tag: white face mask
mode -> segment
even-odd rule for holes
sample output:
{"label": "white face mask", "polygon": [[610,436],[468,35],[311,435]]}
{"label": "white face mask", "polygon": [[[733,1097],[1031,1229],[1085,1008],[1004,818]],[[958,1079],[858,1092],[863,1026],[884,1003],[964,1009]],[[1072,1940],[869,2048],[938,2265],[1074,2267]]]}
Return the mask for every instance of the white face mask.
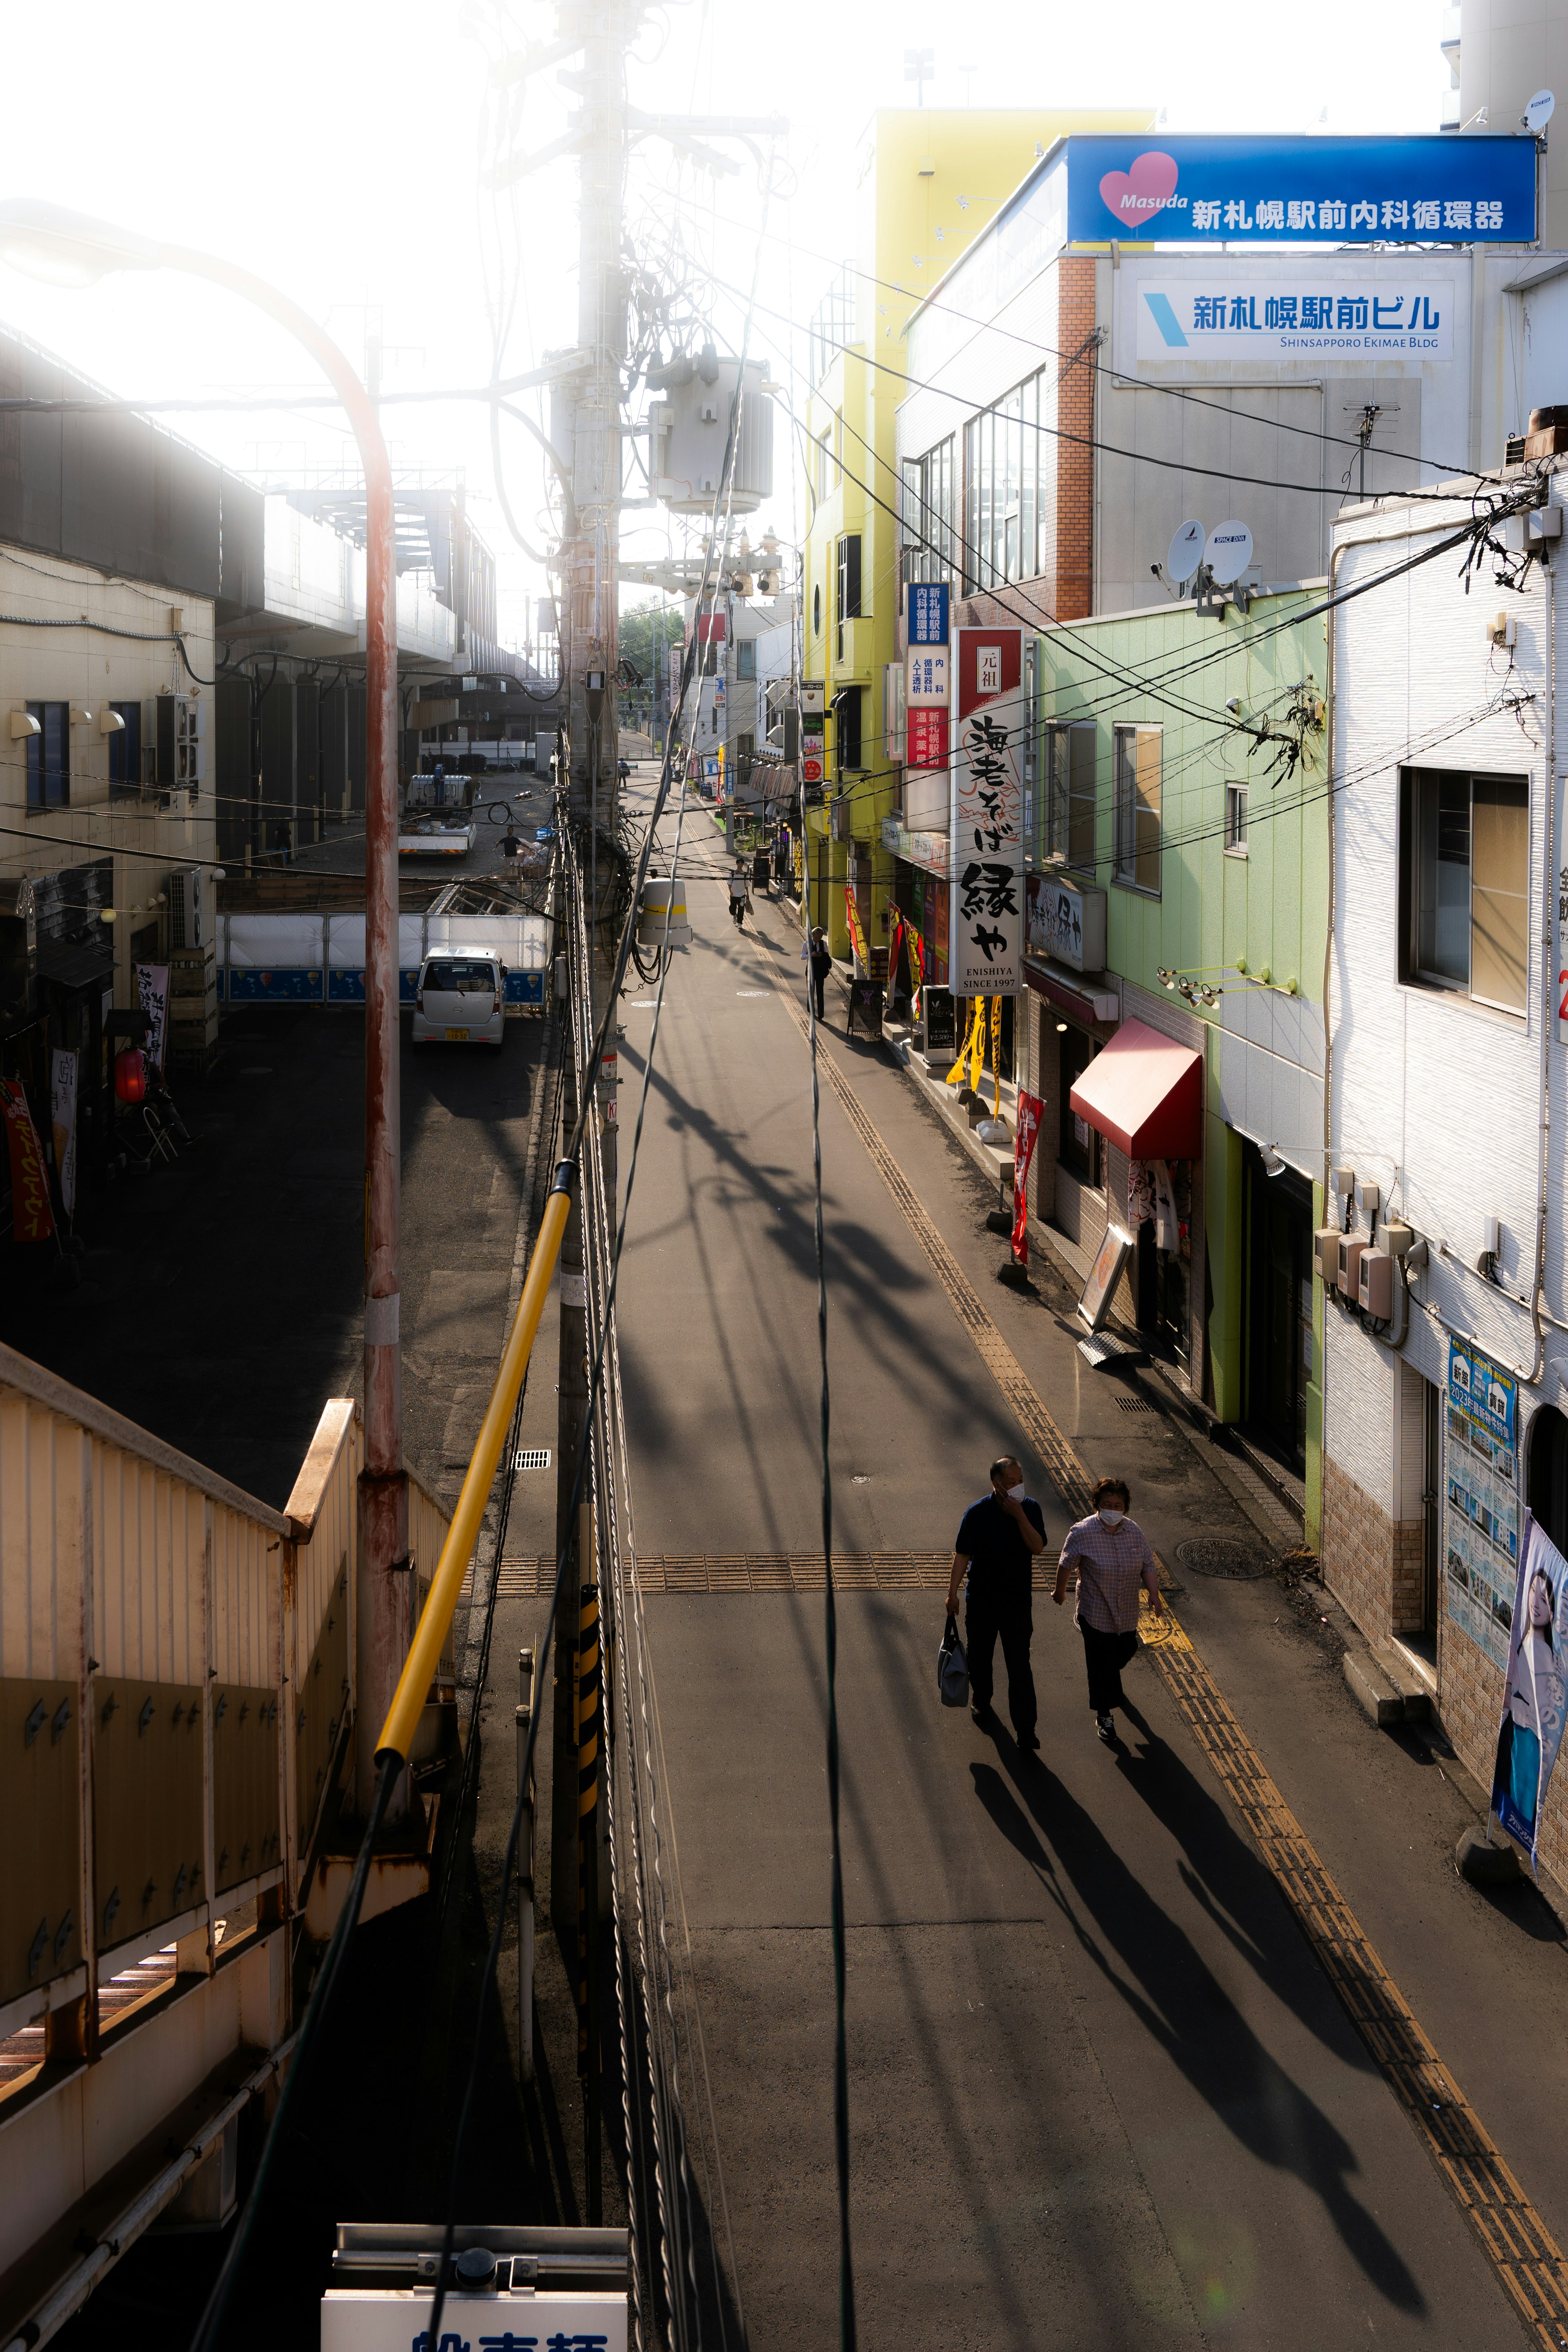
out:
{"label": "white face mask", "polygon": [[1008,1497],[1015,1500],[1021,1500],[1024,1496],[1026,1491],[1025,1485],[1021,1482],[1006,1490]]}
{"label": "white face mask", "polygon": [[1124,1514],[1121,1509],[1106,1507],[1100,1507],[1098,1515],[1102,1524],[1109,1528],[1114,1528],[1121,1523]]}

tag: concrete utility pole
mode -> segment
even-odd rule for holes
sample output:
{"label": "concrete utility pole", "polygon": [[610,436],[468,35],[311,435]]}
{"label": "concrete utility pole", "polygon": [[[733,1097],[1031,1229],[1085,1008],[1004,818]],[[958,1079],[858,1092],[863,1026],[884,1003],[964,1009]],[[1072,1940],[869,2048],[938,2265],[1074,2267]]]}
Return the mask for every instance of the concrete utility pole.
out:
{"label": "concrete utility pole", "polygon": [[[582,93],[577,344],[586,364],[566,383],[573,503],[561,551],[564,703],[568,727],[567,817],[574,829],[586,827],[592,1032],[603,1018],[616,946],[598,929],[596,898],[603,881],[596,844],[599,832],[614,835],[618,813],[616,706],[618,519],[621,469],[620,417],[627,296],[622,264],[622,189],[626,139],[625,57],[644,11],[640,0],[622,0],[590,13],[578,87]],[[571,1928],[577,1917],[576,1847],[578,1832],[576,1662],[580,1587],[597,1581],[593,1513],[585,1508],[568,1523],[588,1390],[582,1209],[584,1186],[574,1194],[562,1258],[559,1386],[557,1550],[572,1546],[557,1615],[552,1714],[552,1914],[556,1925]],[[607,1120],[601,1139],[607,1199],[616,1198],[616,1129]],[[597,1091],[597,1073],[589,1070],[584,1084]]]}

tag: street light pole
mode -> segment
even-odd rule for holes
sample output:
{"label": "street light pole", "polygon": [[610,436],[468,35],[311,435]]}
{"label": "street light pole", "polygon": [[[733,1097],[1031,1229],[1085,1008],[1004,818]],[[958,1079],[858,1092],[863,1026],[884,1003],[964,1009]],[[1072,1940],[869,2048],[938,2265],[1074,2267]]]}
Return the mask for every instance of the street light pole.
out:
{"label": "street light pole", "polygon": [[[274,318],[310,352],[337,392],[356,437],[366,481],[366,805],[364,1460],[358,1497],[356,1796],[360,1811],[368,1813],[375,1778],[374,1745],[395,1689],[412,1628],[412,1577],[406,1567],[406,1482],[402,1462],[399,1318],[400,1120],[397,942],[397,715],[395,574],[393,487],[389,457],[374,404],[344,353],[305,311],[266,280],[205,252],[147,238],[50,204],[24,199],[0,203],[0,258],[56,285],[85,287],[114,270],[169,268],[215,282]],[[388,1820],[406,1810],[405,1778],[388,1806]]]}

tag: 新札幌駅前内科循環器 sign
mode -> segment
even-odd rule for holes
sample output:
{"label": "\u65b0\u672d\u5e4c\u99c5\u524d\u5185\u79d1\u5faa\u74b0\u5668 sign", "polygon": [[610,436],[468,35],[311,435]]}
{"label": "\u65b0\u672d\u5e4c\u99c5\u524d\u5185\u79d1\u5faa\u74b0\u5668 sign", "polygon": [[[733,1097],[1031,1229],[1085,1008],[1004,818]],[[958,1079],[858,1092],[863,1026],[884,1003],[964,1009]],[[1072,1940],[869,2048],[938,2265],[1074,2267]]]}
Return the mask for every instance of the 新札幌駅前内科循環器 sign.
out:
{"label": "\u65b0\u672d\u5e4c\u99c5\u524d\u5185\u79d1\u5faa\u74b0\u5668 sign", "polygon": [[1068,237],[1070,244],[1305,244],[1309,245],[1530,243],[1536,237],[1536,152],[1534,141],[1512,136],[1380,138],[1157,137],[1080,136],[1067,141]]}

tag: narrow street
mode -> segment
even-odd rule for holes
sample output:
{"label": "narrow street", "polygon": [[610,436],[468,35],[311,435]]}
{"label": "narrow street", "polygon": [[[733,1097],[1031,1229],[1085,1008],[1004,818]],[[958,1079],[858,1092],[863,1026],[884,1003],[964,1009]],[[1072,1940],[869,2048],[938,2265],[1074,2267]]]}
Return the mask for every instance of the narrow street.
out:
{"label": "narrow street", "polygon": [[[1516,2339],[1499,2280],[1351,2023],[1160,1676],[1144,1658],[1129,1670],[1136,1737],[1110,1753],[1094,1740],[1071,1617],[1037,1591],[1035,1652],[1044,1752],[1036,1766],[936,1703],[934,1663],[952,1533],[995,1453],[1017,1444],[1001,1394],[827,1084],[821,1105],[839,1625],[854,2216],[862,2342],[896,2345],[940,2312],[944,2343],[1423,2342],[1489,2347]],[[694,945],[670,970],[622,1283],[621,1319],[645,1582],[732,1582],[821,1552],[809,1067],[780,989],[800,989],[798,932],[771,906],[737,939],[721,898],[710,818],[689,809],[686,837]],[[727,2203],[735,2276],[756,2352],[825,2341],[836,2311],[830,1966],[821,1592],[689,1590],[649,1601],[681,1882],[722,2173],[698,2179],[721,2249]],[[1353,1708],[1319,1626],[1287,1605],[1280,1582],[1184,1580],[1173,1606],[1401,1988],[1554,2231],[1568,2221],[1555,2155],[1565,2073],[1561,2049],[1497,2037],[1494,2021],[1553,2009],[1563,1965],[1556,1923],[1528,1890],[1494,1905],[1458,1881],[1451,1851],[1473,1803],[1450,1757],[1377,1734]],[[1161,1556],[1197,1533],[1254,1530],[1155,1390],[1091,1373],[1041,1299],[999,1289],[984,1182],[879,1048],[823,1038],[1063,1433],[1094,1473],[1120,1469]],[[630,1138],[652,1013],[646,990],[626,1008],[622,1134]],[[1055,1555],[1068,1514],[1025,1455]]]}

